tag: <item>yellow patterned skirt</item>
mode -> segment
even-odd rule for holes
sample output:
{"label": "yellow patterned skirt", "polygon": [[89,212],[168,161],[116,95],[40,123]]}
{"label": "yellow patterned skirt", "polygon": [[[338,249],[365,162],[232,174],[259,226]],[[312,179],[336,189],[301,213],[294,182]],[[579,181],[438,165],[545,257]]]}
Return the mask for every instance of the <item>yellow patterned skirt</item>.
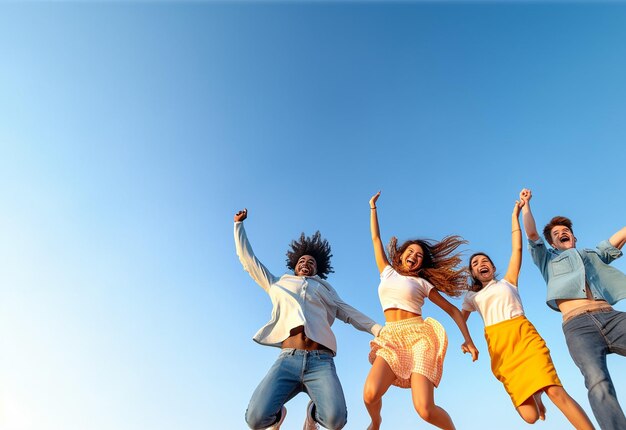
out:
{"label": "yellow patterned skirt", "polygon": [[489,326],[485,327],[485,336],[491,360],[491,368],[494,375],[503,384],[515,407],[519,407],[522,403],[539,390],[552,385],[562,386],[553,364],[548,347],[531,322],[524,315]]}
{"label": "yellow patterned skirt", "polygon": [[402,388],[410,388],[411,384],[410,379],[412,373],[417,373],[426,377],[437,387],[441,379],[443,370],[443,363],[447,347],[447,336],[443,327],[439,322],[431,318],[424,320],[420,317],[416,317],[394,322],[387,322],[379,336],[370,342],[371,350],[369,354],[369,360],[372,364],[377,356],[382,357],[398,378],[392,384]]}

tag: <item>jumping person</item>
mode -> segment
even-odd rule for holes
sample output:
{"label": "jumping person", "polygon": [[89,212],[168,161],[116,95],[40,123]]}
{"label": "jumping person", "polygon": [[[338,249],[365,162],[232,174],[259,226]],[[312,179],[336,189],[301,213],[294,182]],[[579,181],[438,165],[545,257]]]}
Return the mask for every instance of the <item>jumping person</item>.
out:
{"label": "jumping person", "polygon": [[507,271],[503,279],[496,279],[496,266],[487,254],[480,252],[474,254],[470,257],[468,270],[471,276],[472,285],[466,294],[462,306],[462,313],[466,321],[472,311],[477,311],[481,316],[485,325],[485,336],[491,361],[491,368],[494,375],[504,386],[520,416],[530,424],[545,419],[545,408],[540,397],[544,391],[552,402],[557,406],[576,429],[583,430],[593,429],[592,423],[579,405],[564,389],[558,377],[546,344],[533,325],[524,315],[524,311],[518,289],[518,281],[522,260],[522,237],[519,220],[520,210],[525,201],[516,201],[513,209],[511,226],[512,242],[512,250]]}
{"label": "jumping person", "polygon": [[599,243],[596,249],[577,249],[571,221],[563,216],[554,217],[543,229],[543,235],[553,249],[548,249],[538,233],[530,205],[532,194],[530,190],[524,188],[520,193],[520,200],[525,203],[522,209],[523,221],[532,257],[547,284],[547,304],[551,309],[562,312],[563,320],[562,327],[570,355],[583,375],[591,408],[602,430],[626,430],[626,418],[620,405],[607,367],[606,356],[611,353],[626,356],[626,312],[615,311],[611,305],[626,297],[626,275],[608,264],[622,255],[621,249],[626,242],[626,226],[607,239]]}
{"label": "jumping person", "polygon": [[311,399],[307,407],[304,430],[317,429],[317,423],[328,429],[338,430],[345,426],[347,419],[346,403],[341,385],[336,373],[333,358],[337,351],[336,340],[330,327],[336,317],[360,330],[377,335],[381,328],[379,324],[344,302],[325,279],[333,270],[330,263],[331,249],[327,241],[317,232],[309,238],[302,233],[298,241],[292,241],[287,256],[287,267],[294,272],[276,277],[255,257],[245,232],[243,222],[247,217],[247,209],[235,213],[234,234],[237,254],[246,272],[268,293],[273,305],[271,320],[255,334],[254,340],[260,344],[282,348],[279,357],[254,392],[246,412],[246,421],[250,428],[278,430],[285,419],[286,413],[285,403],[301,392],[306,392]]}
{"label": "jumping person", "polygon": [[389,260],[386,254],[380,236],[376,203],[380,195],[380,191],[370,199],[370,224],[375,258],[381,280],[378,290],[386,321],[385,325],[379,336],[372,341],[369,359],[372,365],[364,386],[364,401],[372,421],[368,430],[379,430],[381,423],[382,397],[392,384],[404,388],[411,388],[413,404],[420,417],[429,423],[443,429],[455,429],[454,425],[448,413],[434,403],[434,389],[440,383],[447,346],[447,336],[441,324],[432,318],[422,319],[422,306],[426,297],[451,316],[459,328],[465,340],[461,351],[471,353],[473,361],[477,359],[478,351],[474,345],[461,312],[441,295],[440,291],[452,296],[458,296],[466,289],[464,271],[454,269],[461,261],[455,251],[464,241],[457,236],[446,237],[440,242],[424,240],[409,240],[397,248],[397,238],[392,238],[389,247]]}

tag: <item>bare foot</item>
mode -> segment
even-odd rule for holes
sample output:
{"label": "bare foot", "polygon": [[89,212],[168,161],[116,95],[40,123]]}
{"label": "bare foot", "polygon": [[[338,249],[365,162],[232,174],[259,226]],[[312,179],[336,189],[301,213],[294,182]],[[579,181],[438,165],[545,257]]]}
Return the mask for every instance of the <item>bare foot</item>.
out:
{"label": "bare foot", "polygon": [[541,395],[544,393],[542,391],[533,395],[534,398],[538,408],[539,414],[539,419],[543,421],[545,421],[546,409],[541,399]]}

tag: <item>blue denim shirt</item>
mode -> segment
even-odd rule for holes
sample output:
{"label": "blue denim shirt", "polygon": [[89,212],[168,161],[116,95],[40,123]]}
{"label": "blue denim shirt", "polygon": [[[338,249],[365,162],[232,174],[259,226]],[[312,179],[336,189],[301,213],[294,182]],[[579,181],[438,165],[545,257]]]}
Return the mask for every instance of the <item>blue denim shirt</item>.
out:
{"label": "blue denim shirt", "polygon": [[595,249],[579,249],[573,248],[563,251],[547,248],[543,239],[539,238],[535,241],[529,240],[529,248],[534,262],[541,272],[547,284],[547,294],[546,303],[554,310],[559,311],[555,300],[562,299],[582,299],[587,298],[586,288],[589,287],[591,295],[597,300],[605,300],[611,305],[626,297],[626,275],[608,264],[621,256],[622,252],[607,240],[600,242]]}

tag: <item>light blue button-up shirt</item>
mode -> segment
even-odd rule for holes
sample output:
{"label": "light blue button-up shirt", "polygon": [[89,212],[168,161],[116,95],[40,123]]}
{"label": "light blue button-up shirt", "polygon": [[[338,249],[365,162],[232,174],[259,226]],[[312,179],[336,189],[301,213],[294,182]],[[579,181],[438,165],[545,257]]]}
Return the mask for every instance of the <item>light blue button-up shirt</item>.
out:
{"label": "light blue button-up shirt", "polygon": [[587,299],[586,287],[590,288],[590,296],[597,300],[605,300],[611,305],[626,297],[626,275],[608,264],[622,256],[622,252],[607,240],[600,242],[595,249],[579,249],[573,248],[563,251],[546,247],[544,240],[541,237],[535,241],[529,240],[529,248],[534,262],[540,270],[547,284],[547,294],[546,303],[554,310],[559,311],[556,300],[563,299]]}
{"label": "light blue button-up shirt", "polygon": [[271,320],[254,335],[253,339],[261,344],[280,348],[283,341],[289,337],[291,329],[304,325],[304,333],[310,339],[328,348],[336,354],[337,346],[331,326],[336,318],[352,325],[357,329],[377,336],[382,327],[373,320],[343,301],[332,286],[318,276],[309,277],[286,274],[279,277],[273,275],[255,256],[246,235],[242,221],[234,223],[234,234],[237,254],[245,270],[269,295],[273,305]]}

